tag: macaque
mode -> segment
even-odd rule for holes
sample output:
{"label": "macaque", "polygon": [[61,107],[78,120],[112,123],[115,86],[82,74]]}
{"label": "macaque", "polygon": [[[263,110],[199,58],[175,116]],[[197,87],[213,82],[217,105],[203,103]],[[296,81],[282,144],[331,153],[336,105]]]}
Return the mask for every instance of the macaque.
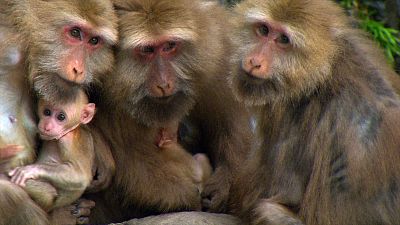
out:
{"label": "macaque", "polygon": [[[111,2],[107,0],[56,0],[52,1],[36,0],[3,0],[0,9],[0,68],[1,78],[0,85],[2,106],[0,114],[3,118],[0,127],[0,151],[6,155],[0,159],[0,171],[3,175],[13,168],[31,163],[35,160],[36,134],[37,129],[32,110],[33,106],[28,106],[37,94],[50,101],[57,102],[73,99],[75,90],[89,86],[99,78],[109,72],[114,63],[112,49],[117,40],[116,17]],[[0,217],[0,224],[23,224],[19,222],[31,217],[36,219],[30,220],[32,224],[48,224],[47,215],[43,212],[39,212],[39,207],[35,205],[21,188],[11,188],[18,186],[10,182],[5,185],[0,186],[0,195],[4,197],[0,201],[0,207],[2,211]],[[105,164],[95,164],[95,178],[90,186],[91,191],[97,191],[103,189],[110,183],[114,169],[114,162],[103,137],[96,131],[92,131],[96,152],[96,161],[101,161]],[[58,224],[61,213],[56,216],[49,215],[56,219],[50,224]],[[78,208],[78,217],[83,211],[87,212],[88,208]],[[17,215],[13,206],[20,209]],[[66,224],[64,219],[62,224]]]}
{"label": "macaque", "polygon": [[212,172],[212,167],[210,163],[209,159],[206,154],[200,153],[193,155],[193,159],[190,158],[192,157],[178,142],[179,130],[179,123],[173,122],[166,126],[161,128],[156,139],[155,144],[162,151],[174,151],[178,152],[174,155],[182,155],[181,161],[186,161],[193,165],[193,172],[194,180],[198,187],[199,193],[202,193],[204,186],[208,180],[211,176]]}
{"label": "macaque", "polygon": [[[135,217],[140,217],[152,214],[184,210],[198,210],[202,208],[214,212],[224,212],[231,183],[242,162],[246,158],[250,143],[249,114],[243,104],[236,102],[227,82],[228,57],[232,48],[229,36],[228,12],[216,2],[181,0],[122,0],[113,2],[119,18],[119,43],[116,50],[116,61],[115,72],[112,79],[100,79],[102,84],[98,93],[102,101],[95,102],[99,109],[93,123],[107,139],[116,163],[115,177],[111,186],[100,195],[88,196],[97,203],[90,218],[90,223],[102,223],[123,221]],[[159,145],[176,139],[173,134],[168,135],[171,124],[187,122],[193,125],[199,133],[199,148],[209,157],[213,173],[204,186],[201,195],[193,172],[192,160],[181,160],[184,151],[172,147],[161,151]],[[187,146],[179,141],[179,147]]]}
{"label": "macaque", "polygon": [[0,97],[1,106],[0,111],[0,173],[4,173],[8,170],[17,166],[21,166],[33,162],[35,158],[35,149],[36,145],[35,141],[36,133],[35,119],[33,111],[32,103],[28,86],[25,80],[25,73],[22,56],[22,47],[18,41],[20,37],[2,14],[0,12],[0,89],[2,93]]}
{"label": "macaque", "polygon": [[[37,161],[33,164],[15,168],[15,169],[9,172],[12,182],[20,186],[46,211],[51,211],[52,209],[68,205],[78,199],[89,185],[93,177],[92,170],[94,162],[94,149],[92,137],[88,129],[84,125],[91,121],[95,113],[95,104],[89,103],[86,94],[82,91],[78,91],[75,101],[55,104],[40,99],[38,110],[39,121],[38,128],[40,137],[43,141]],[[28,181],[37,180],[46,181],[56,188],[57,192],[53,197],[42,198],[42,195],[35,185]]]}
{"label": "macaque", "polygon": [[232,187],[229,203],[232,213],[241,217],[246,224],[281,225],[342,225],[346,224],[371,225],[381,224],[400,225],[400,101],[388,78],[396,76],[380,49],[361,31],[350,24],[350,20],[336,3],[326,0],[267,0],[263,1],[247,0],[236,6],[235,11],[238,15],[235,30],[230,34],[237,47],[232,57],[234,64],[230,78],[230,84],[237,98],[256,112],[259,131],[263,139],[261,146],[243,167],[243,171]]}
{"label": "macaque", "polygon": [[26,59],[29,69],[27,76],[36,93],[48,101],[57,102],[61,99],[75,98],[72,89],[78,89],[82,86],[87,86],[97,79],[110,71],[114,62],[113,59],[112,46],[117,42],[116,17],[111,2],[107,0],[54,0],[50,1],[38,0],[4,0],[5,13],[8,14],[14,26],[21,34],[26,50]]}
{"label": "macaque", "polygon": [[46,214],[34,201],[30,199],[23,189],[10,182],[7,176],[7,171],[17,166],[21,166],[33,162],[35,158],[35,141],[36,131],[35,122],[31,98],[29,96],[29,87],[24,78],[25,74],[22,57],[22,47],[19,42],[19,34],[13,28],[5,16],[0,9],[0,88],[1,92],[0,99],[1,104],[0,111],[0,224],[15,225],[28,224],[41,225],[47,225],[49,222]]}

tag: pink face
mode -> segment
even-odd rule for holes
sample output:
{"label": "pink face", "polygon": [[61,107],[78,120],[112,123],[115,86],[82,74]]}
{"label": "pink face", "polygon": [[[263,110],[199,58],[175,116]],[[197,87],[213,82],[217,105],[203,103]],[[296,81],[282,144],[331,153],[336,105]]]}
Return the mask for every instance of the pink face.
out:
{"label": "pink face", "polygon": [[285,50],[291,46],[289,37],[286,33],[284,29],[279,26],[275,26],[264,22],[254,23],[254,30],[255,34],[258,39],[258,43],[257,47],[244,58],[242,62],[242,69],[248,74],[255,77],[265,79],[268,77],[270,69],[272,65],[273,61],[273,56]]}
{"label": "pink face", "polygon": [[73,25],[64,27],[62,35],[62,39],[64,44],[68,48],[68,52],[63,59],[61,63],[62,71],[61,75],[67,80],[77,83],[83,83],[87,75],[86,67],[85,63],[85,59],[104,45],[104,42],[100,36],[90,33],[91,29],[83,25]]}
{"label": "pink face", "polygon": [[169,39],[156,42],[149,44],[143,45],[134,49],[134,55],[145,63],[151,65],[152,65],[150,71],[148,75],[148,79],[147,88],[151,96],[156,97],[167,97],[175,94],[176,90],[176,78],[175,69],[172,67],[171,62],[176,56],[179,52],[181,45],[180,41],[170,38]]}
{"label": "pink face", "polygon": [[55,138],[62,134],[66,129],[66,127],[69,123],[70,119],[68,116],[73,114],[69,113],[69,115],[62,109],[57,109],[53,107],[43,106],[45,107],[40,107],[39,116],[40,120],[38,126],[40,137],[45,140],[50,140]]}
{"label": "pink face", "polygon": [[38,115],[40,119],[38,126],[40,137],[44,140],[48,140],[57,139],[74,129],[80,124],[86,124],[90,122],[93,118],[95,113],[95,103],[87,103],[87,97],[82,95],[74,102],[67,103],[61,106],[56,106],[49,104],[43,100],[39,100],[39,104]]}

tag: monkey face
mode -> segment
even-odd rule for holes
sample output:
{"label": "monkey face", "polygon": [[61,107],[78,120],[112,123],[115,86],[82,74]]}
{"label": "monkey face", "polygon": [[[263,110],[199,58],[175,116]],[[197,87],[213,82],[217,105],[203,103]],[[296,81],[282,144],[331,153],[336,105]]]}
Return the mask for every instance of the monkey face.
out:
{"label": "monkey face", "polygon": [[[330,78],[331,60],[335,58],[337,51],[334,43],[336,34],[334,30],[326,30],[327,25],[317,20],[308,23],[304,21],[304,5],[289,6],[294,10],[287,10],[291,15],[282,15],[279,7],[288,8],[285,2],[265,1],[264,6],[257,8],[252,0],[239,4],[235,9],[240,20],[235,26],[235,34],[232,39],[237,47],[231,60],[235,65],[232,69],[230,83],[237,98],[249,105],[262,105],[275,102],[288,101],[310,94],[320,85]],[[295,18],[298,23],[290,23],[287,18]]]}
{"label": "monkey face", "polygon": [[[76,85],[87,86],[91,83],[110,71],[113,65],[114,60],[111,47],[117,42],[116,19],[111,3],[88,0],[89,1],[59,1],[37,1],[30,3],[35,9],[30,16],[40,18],[31,27],[23,28],[28,30],[27,35],[29,40],[28,47],[28,57],[30,82],[34,85],[35,91],[39,92],[45,99],[51,99],[53,95],[63,96],[66,87]],[[65,82],[58,80],[53,76],[57,76]]]}

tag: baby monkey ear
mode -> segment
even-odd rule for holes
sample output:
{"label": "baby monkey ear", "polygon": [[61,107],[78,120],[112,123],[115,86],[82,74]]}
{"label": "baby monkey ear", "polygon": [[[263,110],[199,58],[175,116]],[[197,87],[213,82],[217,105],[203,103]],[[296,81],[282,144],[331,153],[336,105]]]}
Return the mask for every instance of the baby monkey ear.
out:
{"label": "baby monkey ear", "polygon": [[93,103],[87,103],[82,110],[81,114],[81,118],[80,120],[82,124],[86,124],[90,122],[93,118],[95,113],[95,104]]}

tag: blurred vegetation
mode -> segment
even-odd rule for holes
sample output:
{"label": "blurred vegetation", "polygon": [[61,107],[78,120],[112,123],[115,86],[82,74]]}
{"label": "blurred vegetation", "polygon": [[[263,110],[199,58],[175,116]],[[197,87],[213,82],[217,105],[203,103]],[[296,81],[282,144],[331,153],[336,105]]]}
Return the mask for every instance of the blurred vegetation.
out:
{"label": "blurred vegetation", "polygon": [[[345,8],[349,15],[352,15],[354,18],[358,19],[360,27],[370,33],[377,42],[384,50],[389,62],[395,67],[397,72],[400,72],[400,0],[335,0]],[[232,6],[242,0],[220,0],[221,3],[228,6]]]}
{"label": "blurred vegetation", "polygon": [[[379,0],[381,1],[361,0],[340,0],[339,3],[347,10],[349,14],[359,19],[359,23],[361,28],[371,33],[373,37],[384,50],[389,62],[394,65],[397,59],[397,70],[399,65],[400,49],[400,34],[399,27],[400,19],[399,15],[400,1],[396,0],[392,1],[386,0],[388,1]],[[392,18],[392,14],[398,15]]]}

